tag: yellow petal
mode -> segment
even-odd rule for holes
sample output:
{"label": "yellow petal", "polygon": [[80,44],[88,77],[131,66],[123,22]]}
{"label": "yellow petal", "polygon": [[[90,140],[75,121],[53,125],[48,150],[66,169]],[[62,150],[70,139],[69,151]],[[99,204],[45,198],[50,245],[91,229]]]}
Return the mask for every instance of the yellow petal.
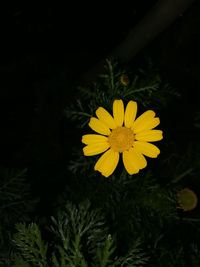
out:
{"label": "yellow petal", "polygon": [[147,162],[145,158],[142,154],[143,153],[139,152],[136,148],[131,148],[129,151],[132,158],[132,159],[138,168],[141,169],[145,168],[147,166]]}
{"label": "yellow petal", "polygon": [[134,128],[134,132],[135,134],[140,132],[143,131],[150,130],[154,128],[160,124],[160,119],[158,118],[154,118],[148,121],[147,120],[143,122],[145,123],[141,124],[138,126]]}
{"label": "yellow petal", "polygon": [[162,139],[163,139],[163,135],[161,134],[164,133],[160,130],[148,130],[146,131],[142,131],[142,132],[135,135],[135,139],[139,141],[143,141],[150,142],[158,141]]}
{"label": "yellow petal", "polygon": [[106,177],[110,176],[114,171],[117,166],[119,159],[119,153],[114,151],[111,149],[110,149],[104,153],[99,159],[95,165],[94,169],[100,172],[101,172],[102,175]]}
{"label": "yellow petal", "polygon": [[116,128],[117,126],[114,119],[113,118],[104,108],[100,107],[96,110],[96,114],[100,121],[101,121],[107,126],[112,129]]}
{"label": "yellow petal", "polygon": [[133,101],[129,101],[129,103],[127,105],[125,112],[124,123],[127,128],[131,128],[129,127],[133,126],[133,123],[135,119],[137,111],[137,103]]}
{"label": "yellow petal", "polygon": [[151,110],[149,110],[145,112],[137,118],[133,124],[132,130],[133,129],[135,131],[141,127],[145,124],[152,120],[155,116],[155,112]]}
{"label": "yellow petal", "polygon": [[160,154],[160,150],[154,145],[150,143],[138,141],[135,141],[134,144],[134,148],[135,148],[140,152],[146,156],[150,157],[151,158],[155,158]]}
{"label": "yellow petal", "polygon": [[99,154],[105,152],[110,146],[108,142],[106,142],[102,143],[104,142],[100,143],[88,145],[83,148],[83,152],[85,156],[91,156]]}
{"label": "yellow petal", "polygon": [[103,122],[96,118],[92,117],[90,120],[89,125],[91,129],[98,133],[105,135],[108,135],[112,132],[110,130]]}
{"label": "yellow petal", "polygon": [[120,127],[121,126],[123,125],[124,117],[124,105],[122,100],[114,100],[113,105],[113,115],[116,125]]}
{"label": "yellow petal", "polygon": [[88,135],[83,135],[82,138],[82,143],[89,145],[87,144],[93,144],[100,143],[108,141],[108,138],[105,136],[100,135],[96,134],[86,134]]}
{"label": "yellow petal", "polygon": [[135,174],[139,172],[139,168],[135,165],[134,161],[133,161],[131,153],[128,151],[124,151],[122,155],[122,159],[123,159],[124,166],[126,170],[130,175]]}

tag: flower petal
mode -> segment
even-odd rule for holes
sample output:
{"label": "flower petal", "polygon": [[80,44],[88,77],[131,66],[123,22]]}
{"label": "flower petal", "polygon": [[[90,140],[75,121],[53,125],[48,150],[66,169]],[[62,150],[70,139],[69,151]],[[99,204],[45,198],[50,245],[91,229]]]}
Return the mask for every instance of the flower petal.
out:
{"label": "flower petal", "polygon": [[108,141],[108,137],[96,134],[86,134],[88,135],[83,135],[82,138],[82,143],[89,145],[87,144],[93,144],[100,143]]}
{"label": "flower petal", "polygon": [[91,156],[99,154],[105,152],[110,146],[108,142],[101,142],[103,143],[92,144],[88,145],[83,148],[83,152],[85,156]]}
{"label": "flower petal", "polygon": [[124,105],[122,100],[114,100],[113,105],[113,115],[116,125],[120,127],[121,126],[123,125],[124,119]]}
{"label": "flower petal", "polygon": [[122,155],[122,159],[123,159],[124,166],[126,170],[130,175],[135,174],[139,172],[139,169],[135,164],[132,158],[132,156],[130,152],[131,151],[124,151]]}
{"label": "flower petal", "polygon": [[137,111],[137,103],[134,101],[129,101],[126,108],[125,113],[124,121],[125,127],[129,128],[134,125],[133,124],[133,123],[135,119]]}
{"label": "flower petal", "polygon": [[135,148],[140,152],[146,156],[150,157],[151,158],[156,158],[160,153],[160,151],[158,147],[150,143],[138,141],[135,141],[134,144],[134,148]]}
{"label": "flower petal", "polygon": [[142,131],[142,132],[135,135],[135,139],[139,141],[144,141],[149,142],[158,141],[162,139],[163,139],[163,135],[161,134],[164,133],[160,130],[148,130],[146,131]]}
{"label": "flower petal", "polygon": [[116,128],[117,126],[114,119],[113,118],[109,113],[109,112],[104,109],[105,108],[100,107],[96,110],[96,114],[100,121],[101,121],[107,126],[112,129]]}
{"label": "flower petal", "polygon": [[158,118],[154,118],[148,121],[144,121],[144,123],[139,125],[138,126],[134,128],[134,132],[135,134],[141,132],[141,131],[150,130],[154,128],[160,124],[160,119]]}
{"label": "flower petal", "polygon": [[90,120],[89,125],[90,128],[96,132],[104,135],[108,135],[112,132],[110,130],[103,122],[96,118],[92,117]]}
{"label": "flower petal", "polygon": [[145,124],[152,120],[155,116],[155,112],[151,110],[149,110],[145,112],[137,118],[133,124],[132,130],[133,129],[135,131],[141,127]]}
{"label": "flower petal", "polygon": [[101,172],[102,175],[106,177],[110,176],[114,171],[117,166],[119,159],[119,153],[114,151],[115,150],[110,149],[104,153],[99,159],[96,163],[94,169],[100,172]]}
{"label": "flower petal", "polygon": [[141,169],[145,168],[147,166],[147,162],[145,158],[142,154],[143,153],[139,152],[136,148],[132,148],[129,150],[131,155],[132,159],[138,168]]}

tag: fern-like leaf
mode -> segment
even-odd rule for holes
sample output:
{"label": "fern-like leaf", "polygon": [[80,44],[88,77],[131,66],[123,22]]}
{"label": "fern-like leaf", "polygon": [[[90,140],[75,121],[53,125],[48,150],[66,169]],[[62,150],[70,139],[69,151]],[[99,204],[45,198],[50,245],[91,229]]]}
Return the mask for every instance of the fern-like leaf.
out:
{"label": "fern-like leaf", "polygon": [[14,238],[14,242],[18,248],[20,253],[22,257],[25,261],[26,262],[34,264],[34,266],[39,267],[46,267],[47,265],[47,261],[46,257],[47,251],[47,246],[43,241],[41,235],[41,233],[38,227],[35,223],[33,223],[27,226],[21,223],[16,226],[18,233],[15,234]]}

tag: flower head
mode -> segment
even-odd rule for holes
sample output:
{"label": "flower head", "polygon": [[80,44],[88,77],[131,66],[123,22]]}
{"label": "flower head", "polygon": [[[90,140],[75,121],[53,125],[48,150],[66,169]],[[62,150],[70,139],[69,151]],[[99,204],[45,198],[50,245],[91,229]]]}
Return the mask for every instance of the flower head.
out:
{"label": "flower head", "polygon": [[119,160],[120,154],[122,154],[122,158],[125,169],[130,175],[138,173],[140,169],[146,168],[147,163],[144,156],[155,158],[159,155],[160,151],[157,147],[149,142],[159,141],[163,138],[161,130],[153,130],[160,122],[159,118],[155,117],[155,112],[151,110],[146,111],[136,119],[137,109],[137,103],[134,101],[129,101],[125,109],[124,104],[122,100],[114,100],[113,105],[113,117],[102,107],[99,107],[96,111],[97,118],[93,117],[90,120],[89,127],[98,134],[87,134],[82,136],[82,142],[86,145],[83,149],[84,156],[91,156],[104,153],[98,160],[95,165],[94,169],[100,172],[103,176],[107,177],[112,174],[117,166]]}
{"label": "flower head", "polygon": [[190,211],[196,208],[198,201],[198,200],[197,196],[195,192],[188,188],[185,188],[181,190],[177,193],[177,198],[179,206],[179,208],[183,210],[184,211]]}

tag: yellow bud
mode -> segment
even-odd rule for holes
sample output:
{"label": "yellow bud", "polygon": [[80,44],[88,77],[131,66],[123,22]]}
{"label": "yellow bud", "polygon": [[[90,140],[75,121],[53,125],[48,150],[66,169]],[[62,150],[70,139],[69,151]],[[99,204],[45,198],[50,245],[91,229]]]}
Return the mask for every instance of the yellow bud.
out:
{"label": "yellow bud", "polygon": [[196,208],[198,201],[198,200],[197,196],[195,192],[188,188],[185,188],[177,192],[177,199],[179,206],[178,208],[182,209],[184,211],[190,211]]}
{"label": "yellow bud", "polygon": [[120,81],[122,85],[127,86],[129,83],[129,78],[126,74],[122,74],[120,77]]}

